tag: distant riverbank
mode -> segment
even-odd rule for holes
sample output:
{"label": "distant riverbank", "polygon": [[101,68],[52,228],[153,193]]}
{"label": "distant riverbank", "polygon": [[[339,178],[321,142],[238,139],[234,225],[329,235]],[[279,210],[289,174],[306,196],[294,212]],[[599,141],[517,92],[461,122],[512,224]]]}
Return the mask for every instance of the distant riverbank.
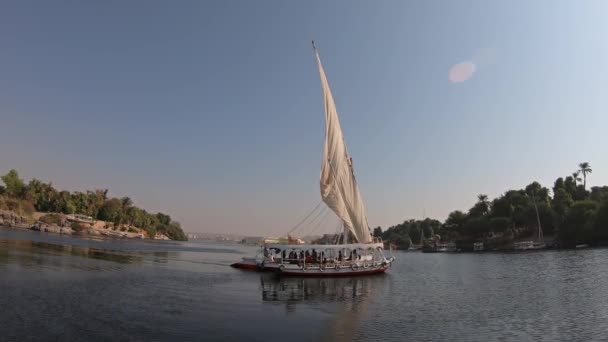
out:
{"label": "distant riverbank", "polygon": [[597,246],[608,246],[608,186],[588,186],[587,181],[592,171],[591,166],[588,162],[582,162],[572,174],[565,177],[558,177],[551,188],[545,187],[535,181],[520,189],[508,189],[502,194],[493,199],[484,194],[478,194],[476,203],[466,211],[455,210],[450,213],[444,222],[429,218],[418,220],[408,220],[384,230],[377,226],[373,231],[374,237],[380,237],[394,248],[407,250],[414,244],[419,245],[437,244],[446,245],[453,244],[456,249],[473,251],[475,245],[482,246],[487,250],[506,250],[513,249],[523,243],[532,243],[549,247],[566,248],[575,248],[582,245]]}
{"label": "distant riverbank", "polygon": [[7,228],[31,230],[50,233],[69,235],[77,234],[81,235],[102,236],[141,239],[167,240],[171,240],[162,233],[158,233],[153,237],[148,236],[145,231],[134,227],[116,227],[111,223],[104,221],[94,221],[90,223],[78,222],[67,215],[63,215],[54,213],[42,213],[36,212],[30,217],[25,217],[10,211],[0,210],[0,225]]}
{"label": "distant riverbank", "polygon": [[54,188],[51,183],[46,183],[36,179],[32,179],[26,184],[19,176],[15,169],[0,177],[5,186],[0,186],[0,210],[3,214],[0,223],[4,222],[8,225],[23,228],[32,228],[36,230],[66,234],[81,233],[86,234],[157,239],[188,240],[179,223],[166,214],[162,213],[150,213],[145,210],[135,206],[130,197],[114,198],[108,197],[108,189],[96,189],[92,191],[80,192],[59,191]]}

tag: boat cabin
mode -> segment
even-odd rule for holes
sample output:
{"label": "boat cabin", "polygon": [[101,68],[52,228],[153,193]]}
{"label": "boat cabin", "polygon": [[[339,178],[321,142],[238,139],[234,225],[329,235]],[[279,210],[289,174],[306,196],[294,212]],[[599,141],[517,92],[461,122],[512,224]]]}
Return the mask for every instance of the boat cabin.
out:
{"label": "boat cabin", "polygon": [[354,244],[350,245],[268,245],[264,246],[264,261],[266,265],[272,264],[281,265],[297,265],[301,267],[310,266],[321,266],[334,267],[337,265],[370,264],[384,261],[383,248],[380,244],[369,244],[369,246],[361,244]]}

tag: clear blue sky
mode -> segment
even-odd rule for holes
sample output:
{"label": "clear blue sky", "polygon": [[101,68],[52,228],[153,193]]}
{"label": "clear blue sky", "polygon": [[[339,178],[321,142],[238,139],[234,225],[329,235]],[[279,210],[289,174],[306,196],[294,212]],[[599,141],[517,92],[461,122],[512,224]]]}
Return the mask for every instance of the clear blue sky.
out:
{"label": "clear blue sky", "polygon": [[[386,227],[423,214],[443,220],[454,209],[468,210],[479,192],[495,197],[509,188],[521,188],[534,179],[549,187],[556,177],[569,175],[581,161],[589,161],[595,170],[587,182],[591,185],[608,184],[608,95],[608,22],[606,1],[479,1],[108,1],[4,1],[0,10],[0,173],[16,167],[23,177],[52,181],[59,189],[78,190],[100,187],[110,189],[112,196],[128,196],[147,210],[167,212],[184,225],[186,230],[251,234],[282,234],[320,200],[318,181],[324,129],[321,89],[309,40],[315,39],[330,81],[368,211],[370,225]],[[475,73],[465,82],[451,83],[448,77],[451,66],[469,60],[475,64]],[[320,231],[333,231],[333,217]]]}

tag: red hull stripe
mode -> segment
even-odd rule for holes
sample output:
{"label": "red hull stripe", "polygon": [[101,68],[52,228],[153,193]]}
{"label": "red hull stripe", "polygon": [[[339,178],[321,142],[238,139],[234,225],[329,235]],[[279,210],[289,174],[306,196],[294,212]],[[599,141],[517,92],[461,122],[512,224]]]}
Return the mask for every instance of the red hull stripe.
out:
{"label": "red hull stripe", "polygon": [[380,268],[371,270],[357,271],[355,272],[351,271],[327,272],[305,271],[284,271],[278,272],[279,275],[284,276],[309,277],[348,277],[366,275],[370,275],[383,273],[389,268],[387,267]]}
{"label": "red hull stripe", "polygon": [[257,265],[253,264],[241,263],[236,262],[238,263],[235,263],[231,264],[231,267],[242,269],[256,270],[257,269]]}

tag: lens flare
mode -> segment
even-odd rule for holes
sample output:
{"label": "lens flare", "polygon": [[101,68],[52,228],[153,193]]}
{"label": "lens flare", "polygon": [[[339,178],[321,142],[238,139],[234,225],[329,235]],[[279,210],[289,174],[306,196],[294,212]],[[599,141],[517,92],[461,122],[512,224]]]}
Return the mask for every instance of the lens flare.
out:
{"label": "lens flare", "polygon": [[469,61],[465,61],[454,65],[450,68],[449,73],[449,78],[450,82],[455,83],[460,83],[465,81],[471,78],[476,70],[476,66],[473,62]]}

